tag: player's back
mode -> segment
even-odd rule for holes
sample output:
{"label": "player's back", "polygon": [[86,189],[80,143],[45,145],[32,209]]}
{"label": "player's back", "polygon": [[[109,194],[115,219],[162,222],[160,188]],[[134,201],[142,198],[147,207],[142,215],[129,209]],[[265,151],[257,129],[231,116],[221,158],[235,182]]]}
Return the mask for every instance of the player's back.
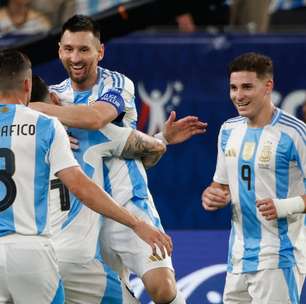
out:
{"label": "player's back", "polygon": [[28,108],[22,105],[6,105],[0,104],[0,161],[1,166],[0,177],[1,184],[0,191],[1,198],[0,205],[0,236],[16,233],[24,235],[48,235],[49,231],[48,222],[48,204],[49,166],[47,161],[49,149],[53,139],[54,133],[54,128],[52,119]]}

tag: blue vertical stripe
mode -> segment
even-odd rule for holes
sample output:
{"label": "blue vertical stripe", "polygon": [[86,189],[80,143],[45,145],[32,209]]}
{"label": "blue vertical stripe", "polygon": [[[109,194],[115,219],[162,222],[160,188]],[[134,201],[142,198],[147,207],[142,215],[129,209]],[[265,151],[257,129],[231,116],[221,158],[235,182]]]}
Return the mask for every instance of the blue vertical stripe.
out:
{"label": "blue vertical stripe", "polygon": [[229,138],[232,131],[232,129],[222,129],[221,137],[221,141],[220,143],[222,151],[225,152],[225,149]]}
{"label": "blue vertical stripe", "polygon": [[[48,206],[48,193],[49,185],[50,165],[45,161],[46,155],[49,151],[50,146],[54,138],[55,131],[53,124],[51,125],[51,120],[43,116],[39,116],[36,125],[36,141],[35,162],[34,185],[34,195],[35,217],[35,221],[37,229],[37,233],[40,234],[42,233],[45,227],[47,222]],[[46,133],[50,138],[50,142],[46,141]]]}
{"label": "blue vertical stripe", "polygon": [[104,184],[104,189],[108,194],[112,196],[112,187],[111,182],[109,176],[109,171],[110,171],[108,167],[103,163],[103,168]]}
{"label": "blue vertical stripe", "polygon": [[[276,197],[280,199],[287,198],[288,194],[289,184],[289,170],[290,160],[296,160],[297,152],[291,138],[285,133],[281,133],[280,139],[277,147],[275,161],[275,179]],[[279,268],[289,267],[295,264],[294,249],[292,244],[288,236],[288,222],[286,218],[282,218],[277,220],[279,236],[280,243],[279,254]]]}
{"label": "blue vertical stripe", "polygon": [[[238,163],[239,195],[240,205],[242,216],[242,221],[244,244],[243,262],[242,271],[247,272],[257,271],[259,261],[259,257],[261,236],[261,225],[259,219],[257,218],[256,207],[255,182],[255,176],[254,172],[255,168],[255,157],[260,137],[262,133],[262,129],[258,129],[248,128],[242,143]],[[249,145],[253,145],[253,153],[249,155],[249,159],[243,159],[243,153],[246,144]],[[250,180],[243,179],[242,165],[249,167],[250,172],[244,172],[244,174],[249,174]]]}
{"label": "blue vertical stripe", "polygon": [[101,304],[122,304],[123,300],[122,289],[118,274],[111,270],[112,269],[105,264],[101,266],[104,267],[104,270],[106,274],[106,288],[102,299]]}
{"label": "blue vertical stripe", "polygon": [[59,280],[58,289],[57,287],[56,293],[51,303],[52,304],[64,304],[65,300],[64,292],[64,288],[62,280]]}
{"label": "blue vertical stripe", "polygon": [[[14,215],[12,206],[7,209],[1,212],[0,213],[0,237],[15,232]],[[14,105],[0,105],[0,110],[4,108],[8,108],[9,110],[8,112],[2,111],[0,111],[0,123],[1,128],[6,125],[8,126],[12,125],[15,117],[16,110],[16,106]],[[2,136],[0,142],[0,147],[3,148],[11,148],[11,136]],[[6,191],[5,187],[0,187],[0,197],[2,198],[6,195]],[[1,169],[5,170],[5,167],[1,168]]]}
{"label": "blue vertical stripe", "polygon": [[293,268],[291,267],[287,268],[283,268],[282,270],[288,287],[288,291],[291,303],[292,304],[298,304],[300,303],[298,289],[296,281],[294,274]]}
{"label": "blue vertical stripe", "polygon": [[133,193],[133,197],[140,198],[148,198],[147,185],[137,165],[135,160],[125,160],[128,169],[129,175],[132,185]]}

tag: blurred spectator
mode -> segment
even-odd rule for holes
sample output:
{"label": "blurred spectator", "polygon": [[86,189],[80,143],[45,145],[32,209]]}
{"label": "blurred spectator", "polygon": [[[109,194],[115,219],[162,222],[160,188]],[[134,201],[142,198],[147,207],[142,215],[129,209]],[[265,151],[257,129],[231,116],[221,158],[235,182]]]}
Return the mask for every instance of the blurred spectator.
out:
{"label": "blurred spectator", "polygon": [[257,32],[262,33],[267,32],[269,25],[269,8],[271,1],[269,0],[232,0],[230,7],[230,25],[232,30],[239,29],[246,30],[249,32],[253,33]]}
{"label": "blurred spectator", "polygon": [[178,25],[179,30],[183,32],[193,32],[199,28],[211,26],[222,28],[228,24],[229,20],[229,9],[227,5],[225,0],[207,0],[203,1],[193,0],[172,0],[173,4],[172,3],[173,7],[176,11],[176,21]]}
{"label": "blurred spectator", "polygon": [[37,11],[30,8],[30,0],[8,0],[7,4],[2,8],[0,10],[0,31],[1,35],[9,34],[24,35],[35,34],[48,31],[51,27],[51,24],[47,17]]}
{"label": "blurred spectator", "polygon": [[123,3],[125,3],[130,1],[132,0],[93,0],[76,0],[76,9],[78,14],[89,15],[93,15],[99,13]]}
{"label": "blurred spectator", "polygon": [[[45,14],[49,19],[51,21],[52,27],[59,27],[68,19],[76,13],[76,0],[48,0],[50,1],[44,0],[32,0],[31,2],[31,6],[32,8],[41,12]],[[86,14],[83,11],[82,14]]]}

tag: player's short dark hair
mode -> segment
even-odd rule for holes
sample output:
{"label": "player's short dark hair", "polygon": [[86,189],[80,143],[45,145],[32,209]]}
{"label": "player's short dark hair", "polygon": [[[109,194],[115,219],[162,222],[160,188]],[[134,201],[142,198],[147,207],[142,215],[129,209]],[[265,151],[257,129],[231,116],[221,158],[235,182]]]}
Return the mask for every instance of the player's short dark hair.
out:
{"label": "player's short dark hair", "polygon": [[250,53],[245,53],[235,58],[234,59],[229,65],[228,72],[229,76],[234,72],[246,71],[250,72],[254,72],[256,73],[258,78],[263,78],[267,76],[273,77],[273,63],[271,58],[262,54],[257,53],[253,52],[248,52]]}
{"label": "player's short dark hair", "polygon": [[15,50],[5,50],[0,52],[0,91],[7,91],[19,89],[22,82],[27,76],[27,74],[31,69],[31,63],[28,57],[24,54],[19,51]]}
{"label": "player's short dark hair", "polygon": [[33,75],[32,78],[32,90],[31,95],[30,102],[38,102],[47,101],[49,95],[48,86],[44,80],[40,77],[37,75]]}
{"label": "player's short dark hair", "polygon": [[60,37],[61,38],[66,30],[67,30],[71,32],[79,32],[86,31],[91,32],[99,41],[101,37],[100,34],[100,30],[98,25],[91,17],[83,15],[74,15],[63,24]]}

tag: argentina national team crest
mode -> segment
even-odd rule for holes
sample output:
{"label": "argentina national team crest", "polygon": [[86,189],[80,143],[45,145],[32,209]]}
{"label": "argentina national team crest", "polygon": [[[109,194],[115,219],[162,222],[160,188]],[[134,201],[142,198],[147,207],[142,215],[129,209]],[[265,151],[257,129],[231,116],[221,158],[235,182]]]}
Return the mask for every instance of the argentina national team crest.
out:
{"label": "argentina national team crest", "polygon": [[271,161],[273,145],[272,142],[268,141],[266,142],[265,142],[261,151],[259,155],[258,163],[258,167],[264,169],[269,169],[270,167],[270,161]]}
{"label": "argentina national team crest", "polygon": [[162,130],[164,123],[167,118],[169,113],[173,110],[180,104],[181,100],[181,93],[184,87],[181,81],[175,81],[173,82],[168,82],[165,89],[158,88],[148,89],[143,82],[139,82],[137,86],[138,91],[138,95],[140,99],[140,113],[138,123],[138,129],[152,135]]}

